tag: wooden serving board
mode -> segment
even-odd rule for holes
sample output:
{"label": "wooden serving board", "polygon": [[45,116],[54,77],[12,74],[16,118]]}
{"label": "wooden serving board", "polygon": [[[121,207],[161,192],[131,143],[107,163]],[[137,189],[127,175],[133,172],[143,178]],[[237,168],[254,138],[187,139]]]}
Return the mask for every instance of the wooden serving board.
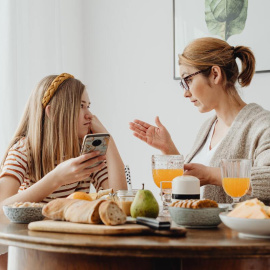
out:
{"label": "wooden serving board", "polygon": [[186,234],[186,230],[183,228],[174,228],[170,230],[164,231],[166,230],[154,230],[146,226],[137,224],[126,224],[114,226],[109,226],[101,224],[86,224],[69,222],[63,221],[45,220],[43,221],[38,221],[29,223],[28,228],[29,230],[38,231],[47,231],[52,232],[71,233],[88,234],[103,235],[115,235],[148,234],[154,234],[168,236],[183,236]]}

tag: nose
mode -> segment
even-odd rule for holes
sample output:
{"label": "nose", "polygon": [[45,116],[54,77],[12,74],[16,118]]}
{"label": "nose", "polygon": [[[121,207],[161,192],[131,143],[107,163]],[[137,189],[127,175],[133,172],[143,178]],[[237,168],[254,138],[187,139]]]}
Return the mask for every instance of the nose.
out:
{"label": "nose", "polygon": [[85,114],[85,119],[91,119],[93,115],[90,111],[91,110],[87,110],[87,112]]}
{"label": "nose", "polygon": [[189,90],[185,90],[184,93],[184,97],[187,98],[191,97],[191,92]]}

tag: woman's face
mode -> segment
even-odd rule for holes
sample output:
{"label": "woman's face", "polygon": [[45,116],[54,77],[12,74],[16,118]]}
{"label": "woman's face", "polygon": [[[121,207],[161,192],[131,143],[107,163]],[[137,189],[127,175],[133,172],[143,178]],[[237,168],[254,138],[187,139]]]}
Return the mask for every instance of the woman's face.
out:
{"label": "woman's face", "polygon": [[92,114],[89,109],[90,107],[90,101],[88,95],[88,94],[85,89],[82,95],[81,100],[81,101],[79,117],[78,122],[78,136],[80,139],[84,138],[84,136],[88,134],[90,130],[90,127],[92,118]]}
{"label": "woman's face", "polygon": [[[189,86],[189,90],[184,90],[184,97],[189,98],[192,103],[196,106],[201,113],[208,112],[214,109],[216,105],[218,98],[217,100],[217,95],[218,91],[215,91],[215,87],[212,87],[211,82],[211,80],[209,80],[200,73],[193,76],[186,80],[186,82]],[[180,78],[184,78],[197,72],[198,71],[196,68],[189,66],[184,65],[180,65]],[[210,74],[211,78],[212,74]]]}

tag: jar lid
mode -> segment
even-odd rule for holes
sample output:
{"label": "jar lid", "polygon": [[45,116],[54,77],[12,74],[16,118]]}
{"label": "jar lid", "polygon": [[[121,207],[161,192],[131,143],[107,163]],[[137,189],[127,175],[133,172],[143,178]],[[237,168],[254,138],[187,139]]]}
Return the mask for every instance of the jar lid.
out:
{"label": "jar lid", "polygon": [[138,190],[136,189],[132,189],[134,190],[119,190],[115,193],[117,193],[117,196],[135,196]]}

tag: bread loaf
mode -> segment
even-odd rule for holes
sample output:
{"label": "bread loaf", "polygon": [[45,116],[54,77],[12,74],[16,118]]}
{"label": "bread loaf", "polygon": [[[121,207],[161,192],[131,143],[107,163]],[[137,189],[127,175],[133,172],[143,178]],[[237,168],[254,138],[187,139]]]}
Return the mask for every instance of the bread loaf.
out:
{"label": "bread loaf", "polygon": [[115,225],[124,224],[126,221],[126,215],[123,211],[118,205],[118,204],[112,201],[106,201],[102,203],[99,208],[99,214],[101,219],[104,224],[109,225]]}
{"label": "bread loaf", "polygon": [[218,205],[215,201],[207,199],[202,199],[204,200],[185,200],[177,201],[173,202],[170,206],[175,207],[190,208],[194,209],[203,208],[217,208],[218,206]]}
{"label": "bread loaf", "polygon": [[124,224],[126,221],[126,215],[122,210],[116,203],[112,201],[100,200],[91,201],[72,199],[55,199],[42,208],[42,214],[51,219],[68,221],[78,223],[91,223],[97,224],[102,222],[107,225],[113,225]]}
{"label": "bread loaf", "polygon": [[51,219],[58,220],[64,220],[72,222],[85,223],[100,223],[101,221],[99,214],[98,209],[100,205],[104,200],[89,201],[84,200],[68,199],[55,199],[47,204],[47,205],[43,207],[42,212],[43,215]]}

